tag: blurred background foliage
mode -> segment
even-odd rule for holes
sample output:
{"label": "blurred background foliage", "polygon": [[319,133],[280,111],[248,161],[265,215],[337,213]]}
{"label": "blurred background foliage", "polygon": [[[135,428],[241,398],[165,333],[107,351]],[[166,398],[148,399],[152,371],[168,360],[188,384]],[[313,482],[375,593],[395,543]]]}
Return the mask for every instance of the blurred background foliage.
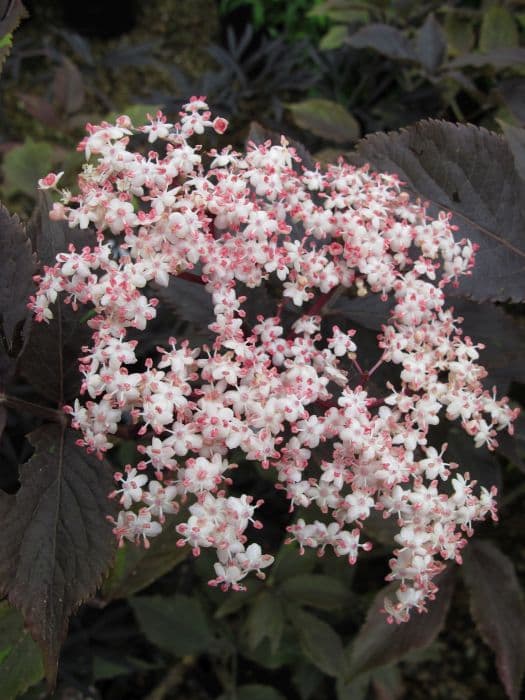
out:
{"label": "blurred background foliage", "polygon": [[[403,128],[423,118],[468,122],[506,134],[513,146],[517,168],[525,175],[525,2],[468,0],[190,0],[92,0],[88,3],[26,0],[28,17],[15,32],[2,33],[3,10],[0,6],[0,161],[0,200],[27,219],[36,203],[35,181],[52,169],[66,171],[65,182],[71,186],[82,158],[74,149],[86,124],[126,113],[138,121],[159,108],[172,115],[191,94],[206,95],[213,111],[231,120],[231,142],[241,148],[249,135],[282,132],[301,142],[318,160],[327,161],[347,152],[367,133]],[[114,567],[96,599],[83,607],[73,620],[63,652],[55,698],[119,700],[123,699],[336,700],[480,700],[518,699],[523,666],[520,634],[512,643],[500,631],[523,620],[520,586],[525,572],[523,521],[525,429],[520,423],[516,440],[485,461],[458,443],[456,450],[479,471],[481,483],[503,485],[501,527],[483,526],[478,546],[473,544],[462,576],[451,570],[442,584],[443,593],[430,613],[401,628],[387,627],[377,613],[392,540],[387,523],[378,518],[367,526],[377,545],[355,568],[335,557],[298,556],[296,549],[283,543],[283,531],[291,516],[265,471],[254,466],[240,471],[235,486],[264,498],[262,543],[279,554],[267,582],[250,581],[248,593],[222,593],[206,586],[211,564],[205,553],[196,561],[174,546],[173,530],[165,532],[148,551],[128,547],[118,552]],[[0,603],[0,696],[32,700],[45,697],[41,657],[15,611]],[[4,462],[25,460],[28,447],[22,436],[31,428],[21,420],[5,434],[0,450]],[[122,438],[112,457],[120,466],[137,460],[134,442]],[[523,401],[523,384],[509,384],[513,398]],[[191,322],[191,298],[185,310],[178,308],[184,322]],[[521,324],[523,306],[506,307]],[[497,630],[487,628],[486,609],[498,622]],[[476,584],[486,580],[490,596]]]}

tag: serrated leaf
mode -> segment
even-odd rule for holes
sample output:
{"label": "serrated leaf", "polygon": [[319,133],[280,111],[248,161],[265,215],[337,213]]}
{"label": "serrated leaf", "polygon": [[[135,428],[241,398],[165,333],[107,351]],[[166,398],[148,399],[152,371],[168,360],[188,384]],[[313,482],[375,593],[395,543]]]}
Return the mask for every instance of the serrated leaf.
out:
{"label": "serrated leaf", "polygon": [[131,543],[127,543],[118,550],[114,565],[102,588],[102,596],[107,601],[128,597],[145,588],[162,576],[170,571],[185,559],[188,553],[188,549],[177,547],[176,543],[178,536],[175,530],[175,522],[168,519],[164,525],[162,533],[151,540],[149,548],[138,547]]}
{"label": "serrated leaf", "polygon": [[344,143],[356,140],[360,134],[360,127],[358,122],[344,106],[334,101],[321,98],[311,98],[295,103],[290,103],[286,105],[291,112],[294,123],[301,128],[325,139],[339,143]]}
{"label": "serrated leaf", "polygon": [[337,633],[331,626],[314,615],[294,607],[290,609],[289,616],[298,636],[302,651],[308,660],[327,675],[337,678],[346,674],[347,664],[341,639]]}
{"label": "serrated leaf", "polygon": [[503,137],[471,125],[454,125],[443,121],[427,120],[399,132],[373,134],[360,141],[353,162],[363,163],[368,162],[377,170],[397,173],[412,191],[431,201],[433,215],[441,208],[454,213],[453,222],[459,226],[459,235],[467,237],[480,246],[476,256],[476,264],[470,277],[462,277],[459,291],[479,301],[487,300],[520,302],[525,299],[525,239],[522,234],[525,227],[525,186],[515,170],[513,157]]}
{"label": "serrated leaf", "polygon": [[292,602],[301,605],[308,605],[316,608],[328,610],[334,609],[340,607],[349,601],[349,592],[345,585],[338,579],[333,577],[321,574],[302,574],[286,579],[281,585],[279,591]]}
{"label": "serrated leaf", "polygon": [[445,56],[446,42],[442,27],[437,21],[433,13],[430,13],[421,27],[418,32],[416,40],[416,49],[419,60],[423,66],[428,72],[433,73],[439,68]]}
{"label": "serrated leaf", "polygon": [[512,561],[491,542],[476,540],[468,544],[464,552],[463,576],[470,593],[471,614],[484,641],[495,652],[497,671],[510,700],[519,700],[520,688],[525,670],[525,608],[522,591]]}
{"label": "serrated leaf", "polygon": [[11,149],[4,158],[2,168],[4,179],[3,189],[7,197],[17,193],[22,193],[30,197],[35,198],[37,194],[37,180],[45,175],[52,169],[53,157],[53,148],[48,142],[37,142],[28,137],[23,145],[17,146]]}
{"label": "serrated leaf", "polygon": [[524,182],[525,180],[525,129],[511,125],[502,120],[498,120],[513,156],[516,170]]}
{"label": "serrated leaf", "polygon": [[44,673],[41,655],[38,647],[24,627],[20,613],[5,602],[0,602],[0,686],[3,700],[12,700],[41,679]]}
{"label": "serrated leaf", "polygon": [[35,264],[30,242],[17,216],[10,216],[6,208],[0,205],[0,248],[3,252],[0,259],[0,390],[3,390],[15,368],[17,360],[27,342],[31,318],[27,305],[33,286],[32,278]]}
{"label": "serrated leaf", "polygon": [[255,649],[260,644],[263,639],[269,639],[273,653],[277,651],[282,635],[284,627],[284,613],[281,601],[274,595],[264,590],[256,599],[250,608],[246,622],[246,627],[248,643],[251,649]]}
{"label": "serrated leaf", "polygon": [[346,43],[353,48],[360,49],[368,48],[374,50],[383,55],[395,60],[414,60],[416,56],[412,45],[405,35],[398,29],[389,25],[380,23],[371,23],[363,27],[346,39]]}
{"label": "serrated leaf", "polygon": [[350,662],[350,679],[364,672],[398,661],[411,651],[424,648],[430,644],[437,636],[444,624],[455,582],[453,570],[448,570],[436,580],[440,589],[434,601],[429,602],[427,613],[412,613],[409,622],[398,624],[388,624],[385,614],[379,611],[383,608],[385,597],[391,595],[396,588],[396,584],[391,584],[383,589],[375,598],[368,612],[366,620],[353,641]]}
{"label": "serrated leaf", "polygon": [[32,635],[42,648],[48,680],[52,683],[55,677],[60,646],[66,634],[69,618],[79,605],[94,594],[113,558],[115,551],[115,539],[106,517],[114,509],[106,497],[112,486],[111,466],[106,462],[88,454],[75,445],[76,433],[57,425],[44,425],[27,436],[36,450],[30,460],[20,467],[20,488],[16,495],[0,494],[0,525],[2,532],[0,543],[0,594],[8,596],[10,603],[20,610]]}
{"label": "serrated leaf", "polygon": [[135,597],[130,600],[131,605],[143,632],[150,642],[171,654],[181,656],[189,654],[196,654],[204,652],[214,640],[213,634],[203,610],[198,600],[182,594],[178,594],[172,597],[152,596],[145,596]]}
{"label": "serrated leaf", "polygon": [[0,73],[4,62],[10,51],[12,44],[12,33],[18,26],[21,20],[27,16],[27,11],[20,0],[3,0],[0,4]]}
{"label": "serrated leaf", "polygon": [[496,5],[491,5],[484,13],[480,32],[479,45],[480,50],[485,53],[493,50],[506,49],[518,46],[519,42],[518,30],[512,14],[504,7]]}

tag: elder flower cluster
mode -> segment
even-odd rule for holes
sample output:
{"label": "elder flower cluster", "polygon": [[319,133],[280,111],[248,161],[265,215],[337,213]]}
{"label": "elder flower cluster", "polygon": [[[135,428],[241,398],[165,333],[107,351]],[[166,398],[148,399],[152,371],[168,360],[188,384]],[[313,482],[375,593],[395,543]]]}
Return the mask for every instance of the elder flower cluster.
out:
{"label": "elder flower cluster", "polygon": [[[56,265],[45,269],[30,305],[39,321],[53,318],[51,306],[62,293],[70,304],[91,304],[96,314],[89,319],[93,341],[80,361],[86,400],[68,408],[82,446],[100,455],[109,449],[123,419],[137,425],[142,461],[117,474],[114,494],[122,508],[113,527],[118,540],[147,541],[160,533],[166,517],[186,502],[188,517],[177,526],[181,545],[189,544],[196,556],[203,547],[217,550],[214,584],[239,589],[250,571],[262,577],[274,558],[246,539],[247,526],[261,527],[252,495],[227,495],[233,469],[232,452],[272,470],[292,509],[314,505],[323,513],[309,523],[300,518],[288,527],[290,540],[323,553],[328,546],[351,563],[372,544],[363,540],[363,524],[376,509],[399,526],[388,579],[401,582],[395,596],[384,603],[390,620],[405,621],[412,609],[423,610],[437,589],[433,580],[448,559],[459,561],[474,522],[495,515],[495,490],[481,488],[445,460],[446,445],[427,444],[429,429],[444,419],[458,420],[477,446],[496,447],[496,431],[511,430],[516,412],[481,385],[487,371],[477,362],[480,346],[461,334],[460,321],[445,304],[444,286],[471,272],[475,247],[467,239],[457,240],[447,213],[430,220],[423,203],[411,201],[395,176],[354,168],[341,161],[324,169],[308,169],[283,137],[279,144],[249,145],[245,154],[228,147],[206,153],[189,141],[209,128],[222,135],[227,120],[212,117],[204,98],[193,97],[173,124],[159,112],[147,125],[134,127],[129,117],[121,115],[114,124],[89,125],[80,147],[87,159],[78,180],[78,195],[56,187],[61,175],[50,174],[38,183],[60,193],[50,217],[97,231],[93,246],[58,254]],[[158,302],[147,290],[150,283],[166,287],[174,275],[205,285],[214,307],[213,346],[200,348],[171,337],[156,355],[138,363],[132,329],[144,330],[155,316]],[[378,339],[379,361],[366,373],[357,362],[359,338],[354,329],[334,326],[327,333],[321,311],[334,292],[346,288],[359,296],[374,292],[395,303]],[[242,290],[255,288],[268,283],[282,292],[273,316],[259,316],[254,326],[247,322]],[[365,379],[383,362],[399,368],[398,382],[385,386],[381,396],[369,395]],[[133,151],[131,139],[142,134],[159,150]],[[284,323],[283,310],[297,309],[295,323]],[[324,459],[315,455],[322,444]]]}

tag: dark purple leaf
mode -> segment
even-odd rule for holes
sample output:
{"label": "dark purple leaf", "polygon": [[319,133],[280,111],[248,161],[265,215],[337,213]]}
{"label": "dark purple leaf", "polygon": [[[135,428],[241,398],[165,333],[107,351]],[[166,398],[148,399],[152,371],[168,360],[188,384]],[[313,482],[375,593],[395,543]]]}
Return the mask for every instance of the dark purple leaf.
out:
{"label": "dark purple leaf", "polygon": [[35,264],[30,242],[22,225],[16,216],[11,216],[5,208],[0,204],[0,248],[2,252],[0,258],[0,391],[4,389],[15,369],[17,360],[28,339],[31,317],[27,304],[34,285],[32,279]]}
{"label": "dark purple leaf", "polygon": [[497,670],[508,696],[512,700],[519,700],[521,683],[525,669],[525,608],[522,591],[512,561],[491,542],[478,540],[471,542],[464,552],[463,576],[470,593],[471,613],[482,638],[495,653]]}
{"label": "dark purple leaf", "polygon": [[375,598],[368,612],[366,620],[353,642],[350,667],[352,677],[369,670],[396,662],[412,651],[425,648],[433,642],[443,627],[448,610],[455,582],[455,570],[449,567],[436,581],[440,588],[435,600],[429,603],[427,613],[412,613],[409,622],[398,624],[388,624],[385,614],[379,611],[383,608],[385,598],[395,590],[398,584],[391,584],[383,589]]}
{"label": "dark purple leaf", "polygon": [[489,299],[499,301],[521,301],[525,299],[525,208],[525,185],[516,172],[512,155],[503,137],[471,125],[458,125],[436,120],[427,120],[399,132],[379,133],[368,136],[358,144],[356,156],[352,160],[358,163],[370,163],[378,170],[397,173],[410,189],[432,203],[434,214],[439,209],[450,210],[454,215],[454,223],[459,226],[459,235],[465,235],[480,246],[472,276],[462,279],[459,291],[479,301]]}
{"label": "dark purple leaf", "polygon": [[461,472],[467,471],[473,480],[477,481],[478,487],[483,486],[488,489],[495,485],[500,492],[502,482],[501,467],[494,453],[489,451],[485,448],[476,448],[472,437],[467,435],[459,425],[454,425],[447,431],[446,440],[448,447],[445,460],[457,463]]}
{"label": "dark purple leaf", "polygon": [[430,13],[421,27],[418,32],[416,40],[416,49],[419,60],[425,69],[430,73],[434,73],[439,67],[444,59],[446,48],[446,39],[442,28],[435,18],[434,14]]}
{"label": "dark purple leaf", "polygon": [[67,58],[63,57],[61,66],[56,70],[52,87],[53,91],[54,100],[67,115],[76,113],[83,107],[85,96],[84,83],[82,75],[74,63]]}
{"label": "dark purple leaf", "polygon": [[378,23],[372,23],[363,27],[346,39],[346,43],[353,48],[360,49],[372,49],[391,59],[412,60],[416,58],[414,50],[410,42],[404,34],[396,28],[389,25]]}
{"label": "dark purple leaf", "polygon": [[480,363],[488,370],[488,375],[484,381],[485,386],[490,390],[495,385],[502,394],[507,392],[512,381],[525,382],[525,360],[523,352],[525,345],[525,317],[512,315],[499,306],[490,303],[478,304],[470,300],[457,298],[450,300],[456,315],[464,318],[462,325],[465,336],[470,336],[475,343],[481,342],[486,346],[480,353]]}
{"label": "dark purple leaf", "polygon": [[41,96],[23,93],[19,93],[18,96],[23,108],[35,119],[44,125],[55,129],[59,124],[61,119],[58,115],[53,105],[48,100]]}
{"label": "dark purple leaf", "polygon": [[498,444],[499,442],[498,452],[505,456],[511,462],[519,468],[523,472],[525,472],[525,416],[523,410],[514,423],[514,435],[509,435],[505,433],[498,434]]}
{"label": "dark purple leaf", "polygon": [[[281,134],[266,128],[257,122],[253,121],[250,124],[249,131],[246,139],[246,143],[253,142],[257,145],[262,144],[269,139],[273,144],[280,144]],[[315,167],[314,159],[311,154],[303,144],[296,140],[286,137],[289,143],[296,151],[302,162],[305,167],[311,169]]]}
{"label": "dark purple leaf", "polygon": [[27,12],[21,0],[0,0],[0,38],[14,31],[18,26],[21,20],[27,16]]}
{"label": "dark purple leaf", "polygon": [[525,129],[517,127],[502,121],[499,121],[513,156],[516,170],[522,179],[525,180]]}
{"label": "dark purple leaf", "polygon": [[0,543],[0,593],[8,597],[10,603],[20,610],[32,635],[42,648],[48,681],[54,683],[60,646],[66,635],[69,617],[80,605],[94,594],[115,555],[115,539],[105,516],[115,510],[107,496],[112,486],[111,468],[108,463],[86,453],[74,444],[78,435],[62,426],[48,424],[36,430],[28,436],[35,449],[33,456],[20,470],[20,488],[15,496],[0,493],[0,520],[2,532]]}
{"label": "dark purple leaf", "polygon": [[[23,375],[41,395],[59,404],[66,402],[78,395],[82,377],[78,368],[78,359],[82,354],[82,346],[89,344],[92,332],[85,322],[81,322],[83,311],[76,312],[59,298],[52,308],[54,317],[50,323],[33,323],[28,343],[20,362],[20,368]],[[71,242],[78,248],[95,243],[94,234],[76,229],[70,229],[66,222],[51,221],[48,216],[49,202],[48,198],[42,197],[35,216],[30,223],[28,232],[36,249],[40,265],[54,265],[57,253],[66,250]]]}
{"label": "dark purple leaf", "polygon": [[523,124],[525,123],[525,78],[514,76],[503,79],[497,86],[506,105],[517,119]]}

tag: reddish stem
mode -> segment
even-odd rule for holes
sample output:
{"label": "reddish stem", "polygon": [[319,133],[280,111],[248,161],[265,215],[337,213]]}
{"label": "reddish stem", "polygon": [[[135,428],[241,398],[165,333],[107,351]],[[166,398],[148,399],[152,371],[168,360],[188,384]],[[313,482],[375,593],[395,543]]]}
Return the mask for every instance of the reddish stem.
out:
{"label": "reddish stem", "polygon": [[207,283],[198,275],[188,272],[182,272],[177,275],[178,278],[186,280],[197,284],[204,285]]}
{"label": "reddish stem", "polygon": [[332,297],[338,289],[338,285],[335,285],[329,292],[321,294],[318,298],[306,312],[306,315],[312,316],[320,313],[326,304]]}

